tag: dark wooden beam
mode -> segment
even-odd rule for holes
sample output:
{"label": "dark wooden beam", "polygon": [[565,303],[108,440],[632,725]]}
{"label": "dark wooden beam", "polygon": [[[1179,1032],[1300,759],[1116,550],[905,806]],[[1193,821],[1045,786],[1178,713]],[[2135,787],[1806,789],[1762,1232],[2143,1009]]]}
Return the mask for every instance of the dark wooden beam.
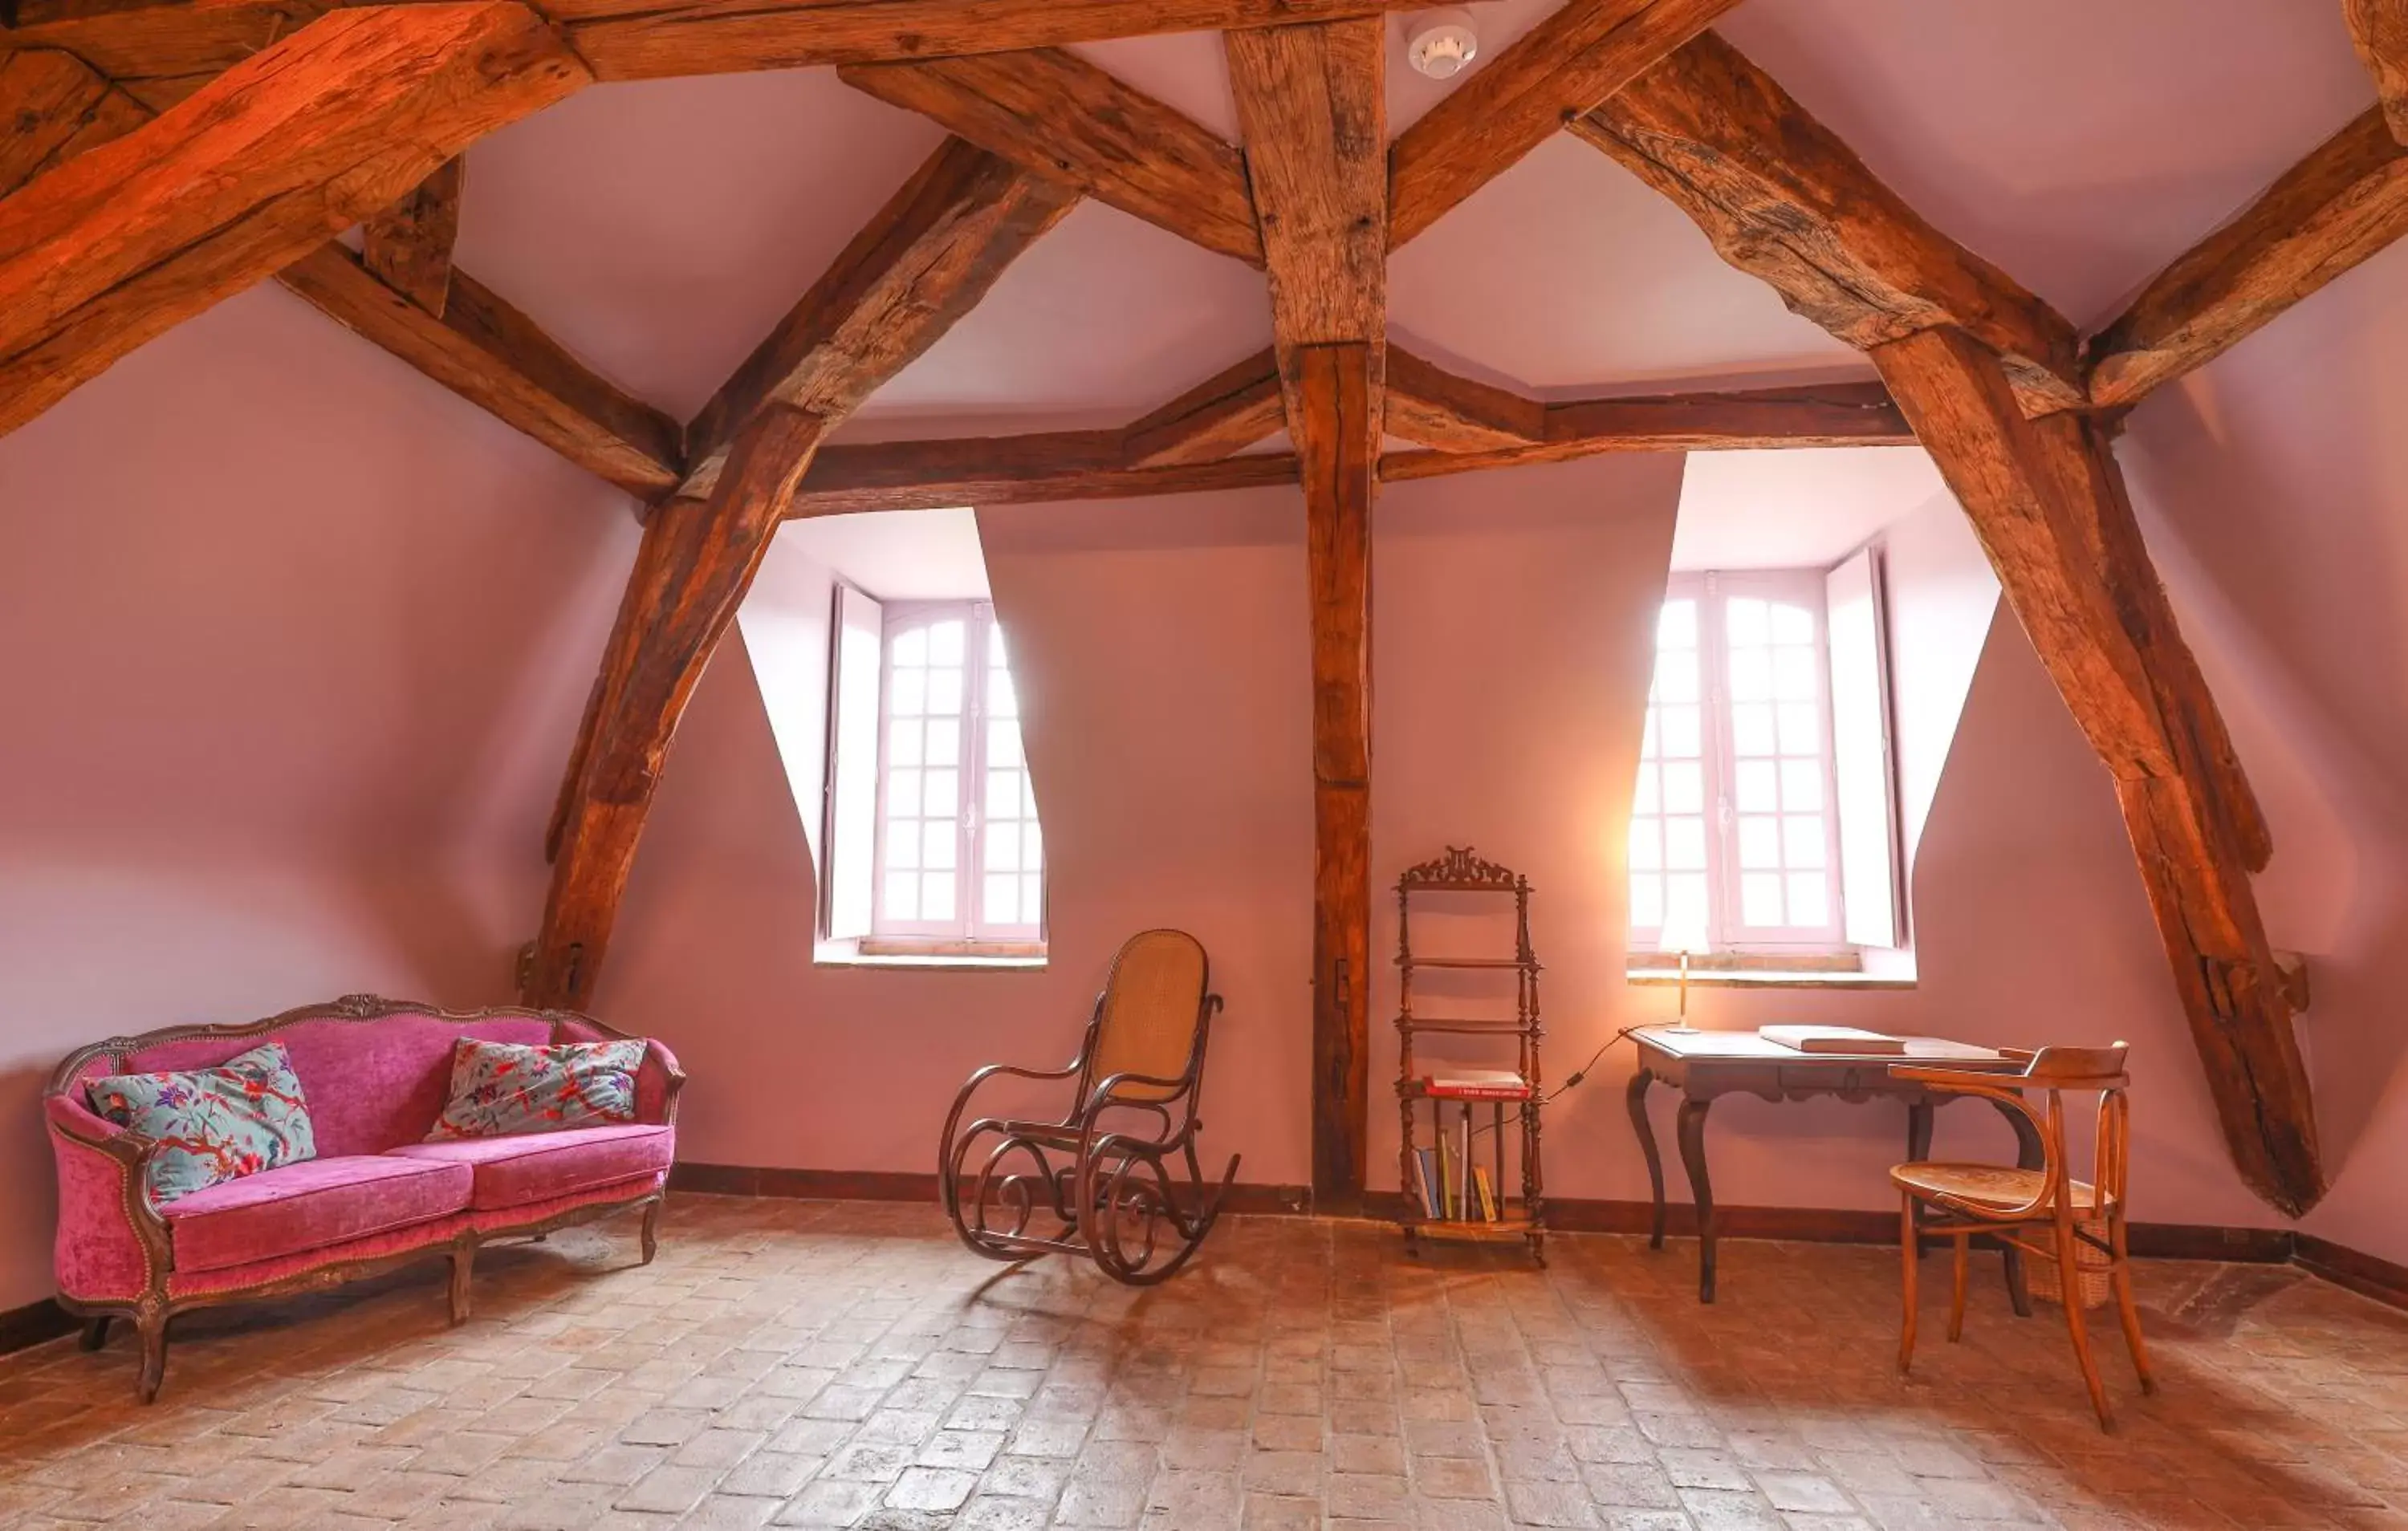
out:
{"label": "dark wooden beam", "polygon": [[810,413],[773,402],[739,434],[708,499],[673,498],[656,509],[648,521],[566,791],[542,926],[522,974],[523,999],[534,1007],[583,1009],[590,1003],[646,817],[679,721],[717,642],[734,617],[821,439],[826,422]]}
{"label": "dark wooden beam", "polygon": [[1699,225],[1727,262],[1770,283],[1790,308],[1862,350],[1942,324],[1961,328],[2000,352],[2030,411],[2084,403],[2078,337],[2071,324],[2005,273],[1942,234],[1870,172],[1849,148],[1735,49],[1710,31],[1570,124],[1571,130],[1673,201]]}
{"label": "dark wooden beam", "polygon": [[366,270],[437,319],[442,318],[452,281],[453,248],[457,236],[466,169],[465,158],[453,158],[395,203],[366,221],[362,226],[362,261]]}
{"label": "dark wooden beam", "polygon": [[1389,346],[1383,424],[1385,434],[1447,451],[1472,451],[1534,445],[1545,439],[1545,406],[1534,398],[1448,372],[1398,346]]}
{"label": "dark wooden beam", "polygon": [[2382,107],[2395,140],[2408,146],[2408,0],[2342,0],[2353,43],[2375,80]]}
{"label": "dark wooden beam", "polygon": [[2088,342],[2090,396],[2100,408],[2128,408],[2162,384],[2204,365],[2300,300],[2408,234],[2408,149],[2394,137],[2380,109],[2369,109],[2279,179],[2258,199],[2151,280],[2132,306]]}
{"label": "dark wooden beam", "polygon": [[1074,187],[1033,174],[960,138],[949,138],[846,249],[715,394],[685,432],[692,471],[684,494],[705,492],[728,442],[767,402],[785,402],[833,422],[842,419],[873,389],[921,353],[978,302],[1013,260],[1064,216],[1079,198]]}
{"label": "dark wooden beam", "polygon": [[386,206],[480,135],[559,99],[588,81],[586,70],[533,11],[509,0],[483,4],[381,7],[332,13],[223,75],[164,115],[64,164],[0,201],[0,432],[20,426],[145,341],[290,264],[338,229]]}
{"label": "dark wooden beam", "polygon": [[[1609,452],[1825,448],[1914,444],[1914,435],[1881,383],[1820,384],[1739,392],[1574,400],[1544,406],[1541,438],[1532,444],[1471,451],[1422,451],[1387,453],[1381,461],[1381,478],[1392,481],[1568,460]],[[1396,396],[1402,353],[1391,348],[1391,400]],[[1391,434],[1407,435],[1396,428],[1392,403]]]}
{"label": "dark wooden beam", "polygon": [[2112,778],[2233,1160],[2252,1190],[2289,1215],[2302,1215],[2325,1192],[2308,1075],[2297,1043],[2284,978],[2269,946],[2247,872],[2270,849],[2260,813],[2150,563],[2102,423],[2079,412],[2027,421],[1996,356],[1960,332],[1935,329],[1875,349],[1874,361],[1980,536],[2008,600]]}
{"label": "dark wooden beam", "polygon": [[53,50],[31,50],[0,55],[0,197],[7,196],[39,175],[140,126],[152,114],[72,54]]}
{"label": "dark wooden beam", "polygon": [[1701,32],[1738,0],[1570,0],[1475,73],[1399,136],[1390,150],[1390,245],[1401,246],[1565,126]]}
{"label": "dark wooden beam", "polygon": [[1297,461],[1294,453],[1268,453],[1147,465],[1130,463],[1122,433],[1105,431],[1037,434],[1004,437],[830,446],[823,450],[792,508],[795,516],[1163,495],[1297,482]]}
{"label": "dark wooden beam", "polygon": [[1185,116],[1071,53],[1047,49],[898,64],[845,65],[838,70],[845,82],[890,103],[927,116],[960,136],[1035,174],[1072,183],[1086,194],[1201,246],[1260,266],[1264,259],[1239,151]]}
{"label": "dark wooden beam", "polygon": [[1129,466],[1154,466],[1215,461],[1243,450],[1278,432],[1284,420],[1275,353],[1268,350],[1240,361],[1168,404],[1135,422],[1125,434]]}
{"label": "dark wooden beam", "polygon": [[360,258],[340,245],[328,242],[280,273],[279,281],[331,317],[458,394],[615,485],[648,501],[676,487],[684,476],[678,422],[594,374],[513,307],[462,271],[450,273],[448,303],[439,317],[366,272]]}

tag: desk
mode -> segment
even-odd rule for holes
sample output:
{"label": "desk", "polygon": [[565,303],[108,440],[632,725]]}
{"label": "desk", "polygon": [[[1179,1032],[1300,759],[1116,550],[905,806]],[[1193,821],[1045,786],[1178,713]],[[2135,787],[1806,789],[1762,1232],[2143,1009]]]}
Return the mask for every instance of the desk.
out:
{"label": "desk", "polygon": [[[1647,1109],[1648,1090],[1660,1081],[1684,1095],[1677,1120],[1678,1143],[1697,1209],[1700,1245],[1699,1301],[1711,1304],[1715,1298],[1716,1227],[1702,1130],[1713,1101],[1723,1095],[1748,1094],[1777,1102],[1827,1095],[1857,1103],[1877,1096],[1900,1099],[1907,1105],[1907,1159],[1928,1157],[1935,1105],[1955,1098],[1889,1076],[1892,1063],[1928,1062],[1971,1071],[2016,1073],[2024,1065],[1990,1050],[1932,1037],[1906,1037],[1903,1055],[1805,1053],[1767,1040],[1752,1032],[1680,1032],[1651,1026],[1632,1032],[1641,1064],[1627,1090],[1628,1109],[1649,1173],[1653,1199],[1651,1247],[1661,1248],[1665,1233],[1666,1197],[1661,1158]],[[2040,1168],[2044,1159],[2037,1132],[2022,1115],[2001,1106],[2000,1109],[2016,1131],[2021,1166]],[[2010,1246],[2005,1254],[2007,1279],[2015,1311],[2026,1316],[2030,1310],[2018,1252]]]}

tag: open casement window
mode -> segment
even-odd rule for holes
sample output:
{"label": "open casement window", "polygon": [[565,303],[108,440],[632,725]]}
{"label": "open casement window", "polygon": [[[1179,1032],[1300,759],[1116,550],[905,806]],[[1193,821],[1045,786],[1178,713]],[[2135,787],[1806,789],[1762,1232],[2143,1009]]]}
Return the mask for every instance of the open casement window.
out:
{"label": "open casement window", "polygon": [[1819,571],[1674,576],[1658,619],[1657,647],[1630,829],[1631,934],[1635,951],[1663,951],[1666,938],[1702,937],[1713,951],[1835,952],[1844,944],[1824,575]]}
{"label": "open casement window", "polygon": [[871,942],[1028,944],[1042,939],[1044,900],[1042,842],[1003,635],[987,602],[892,605],[885,608],[882,699],[876,792],[876,851],[868,933]]}

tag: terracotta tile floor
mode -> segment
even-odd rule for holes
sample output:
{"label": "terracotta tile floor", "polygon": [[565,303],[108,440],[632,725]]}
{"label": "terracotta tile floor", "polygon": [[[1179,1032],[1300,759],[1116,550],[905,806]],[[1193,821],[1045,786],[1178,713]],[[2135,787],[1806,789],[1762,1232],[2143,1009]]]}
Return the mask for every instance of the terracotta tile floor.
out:
{"label": "terracotta tile floor", "polygon": [[1341,1525],[1885,1528],[2002,1524],[2210,1527],[2408,1525],[2408,1319],[2286,1268],[2154,1265],[2142,1283],[2165,1392],[2143,1402],[2111,1340],[2104,1350],[2124,1431],[2104,1438],[2090,1421],[2054,1308],[2017,1322],[1987,1270],[1961,1346],[1942,1340],[1936,1303],[1916,1378],[1894,1375],[1896,1271],[1887,1251],[1757,1243],[1726,1244],[1720,1306],[1695,1304],[1691,1244],[1652,1254],[1636,1239],[1559,1236],[1544,1273],[1508,1251],[1445,1249],[1416,1264],[1377,1225],[1284,1219],[1231,1221],[1188,1274],[1142,1295],[1057,1258],[1011,1271],[962,1251],[929,1208],[678,1197],[654,1266],[636,1269],[632,1224],[573,1230],[542,1246],[487,1252],[475,1323],[445,1327],[439,1266],[280,1308],[194,1316],[179,1332],[162,1402],[136,1408],[128,1341],[89,1357],[65,1341],[0,1361],[0,1524],[13,1525],[515,1527],[841,1525],[924,1527]]}

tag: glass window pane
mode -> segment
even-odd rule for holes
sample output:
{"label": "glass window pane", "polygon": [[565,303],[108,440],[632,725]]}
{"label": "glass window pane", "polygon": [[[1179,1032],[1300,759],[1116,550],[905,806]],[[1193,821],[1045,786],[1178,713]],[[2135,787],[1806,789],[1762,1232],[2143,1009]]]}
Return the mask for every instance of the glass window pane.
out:
{"label": "glass window pane", "polygon": [[958,772],[952,769],[930,769],[924,773],[924,780],[923,795],[924,812],[932,817],[953,818],[960,811]]}
{"label": "glass window pane", "polygon": [[926,736],[926,763],[935,766],[954,766],[958,764],[960,746],[960,723],[955,718],[930,719],[924,725]]}
{"label": "glass window pane", "polygon": [[1021,816],[1033,824],[1039,815],[1033,789],[1033,778],[1025,771],[1019,773],[1022,791]]}
{"label": "glass window pane", "polygon": [[926,709],[930,713],[948,716],[958,715],[963,708],[964,684],[962,672],[957,669],[933,669],[928,672]]}
{"label": "glass window pane", "polygon": [[949,921],[954,919],[954,879],[951,872],[930,872],[922,874],[920,919],[935,922]]}
{"label": "glass window pane", "polygon": [[888,772],[885,809],[890,817],[911,818],[919,813],[922,798],[922,771],[910,768],[897,768]]}
{"label": "glass window pane", "polygon": [[925,710],[926,670],[898,667],[894,673],[889,690],[889,706],[891,713],[896,717],[918,716]]}
{"label": "glass window pane", "polygon": [[988,637],[987,651],[989,664],[998,667],[1005,665],[1007,662],[1004,635],[999,623],[990,622],[987,629]]}
{"label": "glass window pane", "polygon": [[1628,862],[1631,869],[1652,871],[1662,866],[1661,828],[1659,820],[1646,819],[1633,822],[1630,832]]}
{"label": "glass window pane", "polygon": [[1822,751],[1819,709],[1812,703],[1784,703],[1779,706],[1780,753],[1790,755],[1819,755]]}
{"label": "glass window pane", "polygon": [[916,820],[904,820],[889,823],[885,846],[887,866],[894,869],[913,869],[917,867],[920,846],[920,837]]}
{"label": "glass window pane", "polygon": [[1775,643],[1785,645],[1811,645],[1814,640],[1814,621],[1812,613],[1807,608],[1794,604],[1775,603],[1770,608],[1770,637]]}
{"label": "glass window pane", "polygon": [[1629,923],[1634,928],[1660,929],[1664,915],[1664,900],[1661,876],[1652,873],[1636,873],[1631,877]]}
{"label": "glass window pane", "polygon": [[990,721],[987,729],[987,765],[992,767],[1017,767],[1023,763],[1021,734],[1016,723],[1007,720]]}
{"label": "glass window pane", "polygon": [[1698,641],[1696,603],[1692,598],[1666,601],[1659,613],[1657,639],[1658,650],[1677,648],[1695,649]]}
{"label": "glass window pane", "polygon": [[1766,701],[1771,699],[1772,675],[1770,651],[1758,648],[1733,648],[1728,654],[1730,695],[1735,701],[1745,702]]}
{"label": "glass window pane", "polygon": [[1826,865],[1827,838],[1824,818],[1818,814],[1785,816],[1782,822],[1784,863],[1789,868],[1821,868]]}
{"label": "glass window pane", "polygon": [[1760,598],[1734,598],[1726,603],[1727,639],[1734,646],[1759,646],[1765,644],[1770,637],[1767,603]]}
{"label": "glass window pane", "polygon": [[1042,871],[1041,828],[1032,816],[1025,823],[1023,832],[1021,867],[1026,871]]}
{"label": "glass window pane", "polygon": [[1703,819],[1684,817],[1669,819],[1664,822],[1666,865],[1671,869],[1681,871],[1702,871],[1706,865],[1706,844]]}
{"label": "glass window pane", "polygon": [[1014,924],[1020,922],[1018,900],[1020,878],[1015,874],[998,875],[989,874],[983,878],[983,920],[992,924]]}
{"label": "glass window pane", "polygon": [[1818,695],[1815,672],[1815,651],[1811,648],[1785,647],[1774,651],[1774,689],[1779,700],[1811,702]]}
{"label": "glass window pane", "polygon": [[1823,806],[1824,775],[1820,759],[1784,760],[1780,766],[1781,777],[1782,807],[1790,811],[1819,812]]}
{"label": "glass window pane", "polygon": [[1735,704],[1731,709],[1733,752],[1740,756],[1764,756],[1775,754],[1772,708],[1768,703]]}
{"label": "glass window pane", "polygon": [[917,721],[897,720],[889,724],[888,759],[891,766],[915,766],[921,763],[924,725]]}
{"label": "glass window pane", "polygon": [[1781,866],[1778,821],[1770,816],[1761,817],[1742,817],[1738,821],[1740,866],[1744,868],[1778,870]]}
{"label": "glass window pane", "polygon": [[1676,762],[1662,766],[1665,811],[1678,814],[1697,814],[1703,812],[1702,767],[1698,762]]}
{"label": "glass window pane", "polygon": [[1802,927],[1820,927],[1830,923],[1827,880],[1824,874],[1799,872],[1790,874],[1787,880],[1788,885],[1790,918],[1793,924]]}
{"label": "glass window pane", "polygon": [[1741,880],[1742,923],[1753,927],[1780,927],[1784,923],[1781,892],[1782,880],[1779,873],[1744,873]]}
{"label": "glass window pane", "polygon": [[896,667],[924,665],[927,658],[927,634],[924,627],[912,627],[897,634],[893,642],[892,651],[894,663]]}
{"label": "glass window pane", "polygon": [[1707,880],[1702,872],[1672,874],[1665,879],[1666,886],[1667,911],[1698,911],[1708,908]]}
{"label": "glass window pane", "polygon": [[1699,708],[1694,706],[1670,706],[1658,709],[1662,723],[1662,752],[1666,758],[1696,758],[1701,753]]}
{"label": "glass window pane", "polygon": [[1737,763],[1735,788],[1736,807],[1742,813],[1775,811],[1780,806],[1776,796],[1776,778],[1774,763],[1762,760],[1748,760]]}
{"label": "glass window pane", "polygon": [[886,880],[886,891],[883,913],[889,919],[898,921],[916,921],[919,917],[919,874],[912,872],[890,873]]}
{"label": "glass window pane", "polygon": [[1021,903],[1022,920],[1025,924],[1037,925],[1043,918],[1042,884],[1041,878],[1035,874],[1025,874],[1022,879]]}
{"label": "glass window pane", "polygon": [[929,647],[929,663],[934,665],[957,666],[963,663],[965,647],[965,623],[957,619],[932,623],[927,629]]}
{"label": "glass window pane", "polygon": [[1641,758],[1646,759],[1661,758],[1659,723],[1657,710],[1651,706],[1645,713],[1641,745]]}
{"label": "glass window pane", "polygon": [[989,869],[1000,868],[1014,871],[1018,870],[1021,829],[1016,821],[989,822],[984,830],[984,840],[982,856],[982,865]]}
{"label": "glass window pane", "polygon": [[1016,694],[1009,671],[997,669],[990,672],[986,707],[989,716],[996,718],[1017,717]]}
{"label": "glass window pane", "polygon": [[1639,767],[1632,808],[1633,815],[1650,815],[1660,811],[1659,787],[1660,768],[1653,763],[1642,763]]}
{"label": "glass window pane", "polygon": [[1651,699],[1657,702],[1695,702],[1698,696],[1698,660],[1694,650],[1661,651],[1657,656]]}
{"label": "glass window pane", "polygon": [[922,828],[923,853],[920,865],[928,869],[951,870],[955,867],[959,847],[959,828],[953,821],[924,822]]}
{"label": "glass window pane", "polygon": [[990,770],[986,774],[985,810],[991,820],[1018,818],[1021,799],[1020,774],[1017,770]]}

